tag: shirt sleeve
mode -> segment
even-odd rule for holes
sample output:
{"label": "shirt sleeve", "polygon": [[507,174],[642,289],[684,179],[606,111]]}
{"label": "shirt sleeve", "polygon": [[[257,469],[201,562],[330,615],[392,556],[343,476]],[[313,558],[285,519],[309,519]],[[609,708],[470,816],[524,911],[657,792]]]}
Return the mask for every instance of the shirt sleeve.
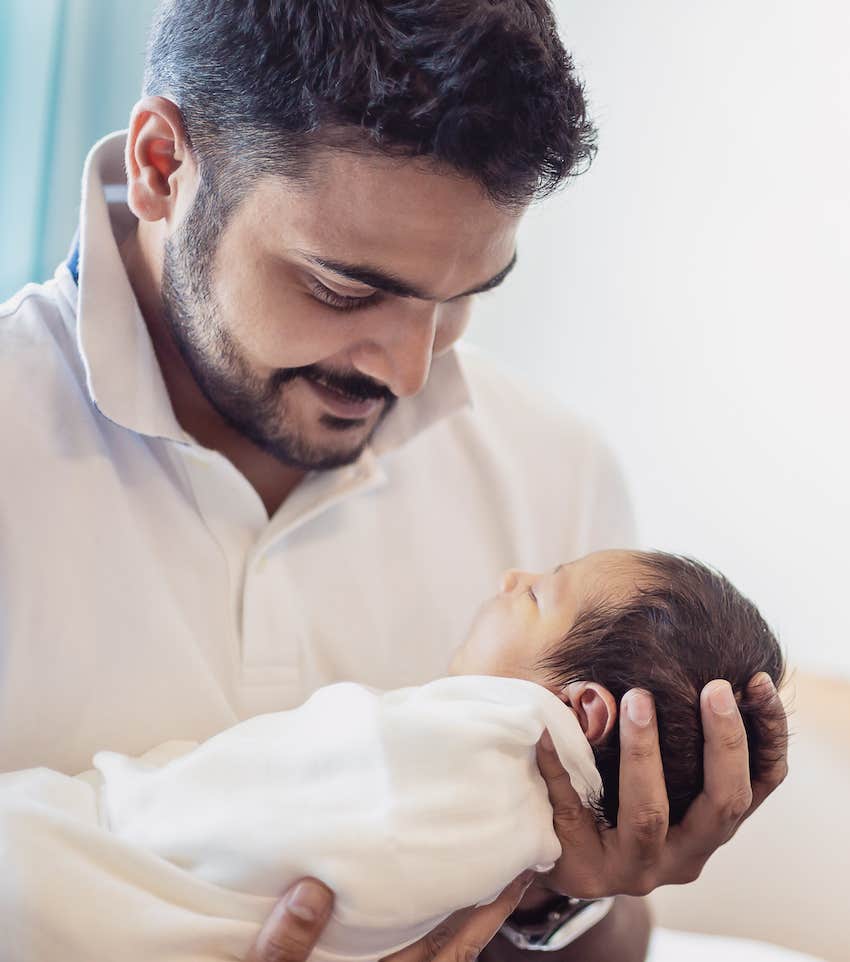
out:
{"label": "shirt sleeve", "polygon": [[3,933],[3,962],[40,962],[50,958],[68,962],[216,962],[245,956],[274,900],[251,898],[200,883],[187,873],[119,839],[99,823],[97,773],[70,776],[43,768],[0,774],[0,929]]}

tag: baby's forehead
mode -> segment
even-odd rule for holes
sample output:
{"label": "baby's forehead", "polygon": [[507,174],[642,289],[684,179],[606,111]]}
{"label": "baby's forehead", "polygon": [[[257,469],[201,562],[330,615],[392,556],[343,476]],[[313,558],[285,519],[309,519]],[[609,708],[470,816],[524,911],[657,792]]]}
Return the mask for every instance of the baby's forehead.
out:
{"label": "baby's forehead", "polygon": [[651,584],[651,576],[645,563],[645,553],[631,550],[608,550],[594,553],[585,559],[587,563],[581,586],[581,593],[587,601],[624,602],[636,596]]}
{"label": "baby's forehead", "polygon": [[600,577],[637,580],[641,578],[646,579],[647,573],[645,560],[648,553],[634,550],[618,549],[607,549],[598,551],[586,556],[583,560],[590,572]]}

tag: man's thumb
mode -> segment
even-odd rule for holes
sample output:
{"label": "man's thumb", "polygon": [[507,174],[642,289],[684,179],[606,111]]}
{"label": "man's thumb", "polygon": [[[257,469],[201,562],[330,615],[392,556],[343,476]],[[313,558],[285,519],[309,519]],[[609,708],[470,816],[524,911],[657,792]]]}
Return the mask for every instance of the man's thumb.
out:
{"label": "man's thumb", "polygon": [[332,892],[320,882],[310,877],[297,882],[280,898],[260,932],[245,962],[306,962],[325,926],[331,913],[334,897]]}

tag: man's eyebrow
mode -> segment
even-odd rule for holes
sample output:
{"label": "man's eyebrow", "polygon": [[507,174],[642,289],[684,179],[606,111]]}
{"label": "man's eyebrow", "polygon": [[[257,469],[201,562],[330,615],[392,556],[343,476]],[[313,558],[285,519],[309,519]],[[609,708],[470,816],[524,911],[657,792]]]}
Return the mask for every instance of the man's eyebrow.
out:
{"label": "man's eyebrow", "polygon": [[[399,297],[419,299],[436,302],[437,298],[390,272],[367,265],[350,264],[329,259],[304,251],[296,250],[295,252],[314,264],[346,278]],[[490,290],[501,284],[517,263],[517,251],[515,250],[511,261],[500,271],[487,281],[476,287],[449,299],[451,301]]]}

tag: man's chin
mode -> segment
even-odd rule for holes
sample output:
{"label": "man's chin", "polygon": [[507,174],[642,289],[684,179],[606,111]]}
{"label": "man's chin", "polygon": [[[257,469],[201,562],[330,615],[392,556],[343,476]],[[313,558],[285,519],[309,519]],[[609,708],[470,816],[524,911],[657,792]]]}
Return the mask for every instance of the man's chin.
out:
{"label": "man's chin", "polygon": [[328,447],[313,448],[308,452],[294,451],[289,447],[284,447],[274,444],[265,445],[265,450],[284,465],[307,471],[327,471],[351,465],[359,459],[366,445],[365,441],[353,448]]}
{"label": "man's chin", "polygon": [[331,457],[337,456],[340,460],[336,467],[356,461],[370,442],[381,424],[394,406],[391,402],[384,402],[376,412],[363,419],[342,418],[327,412],[320,414],[308,440],[316,451],[324,450]]}
{"label": "man's chin", "polygon": [[380,425],[394,405],[389,400],[367,418],[342,418],[325,409],[317,411],[312,406],[302,410],[295,404],[282,405],[278,414],[280,418],[276,430],[270,431],[268,422],[264,425],[257,421],[236,426],[240,432],[284,465],[306,471],[330,470],[350,465],[358,460]]}
{"label": "man's chin", "polygon": [[307,434],[301,434],[296,440],[291,437],[263,439],[260,446],[284,465],[306,471],[317,471],[330,470],[351,465],[359,459],[374,433],[374,428],[364,430],[363,425],[358,432],[351,425],[344,431],[323,424]]}
{"label": "man's chin", "polygon": [[330,433],[334,434],[341,438],[348,436],[353,438],[364,436],[369,439],[376,428],[379,419],[374,416],[368,419],[358,420],[340,418],[329,414],[323,414],[319,419],[319,432]]}

